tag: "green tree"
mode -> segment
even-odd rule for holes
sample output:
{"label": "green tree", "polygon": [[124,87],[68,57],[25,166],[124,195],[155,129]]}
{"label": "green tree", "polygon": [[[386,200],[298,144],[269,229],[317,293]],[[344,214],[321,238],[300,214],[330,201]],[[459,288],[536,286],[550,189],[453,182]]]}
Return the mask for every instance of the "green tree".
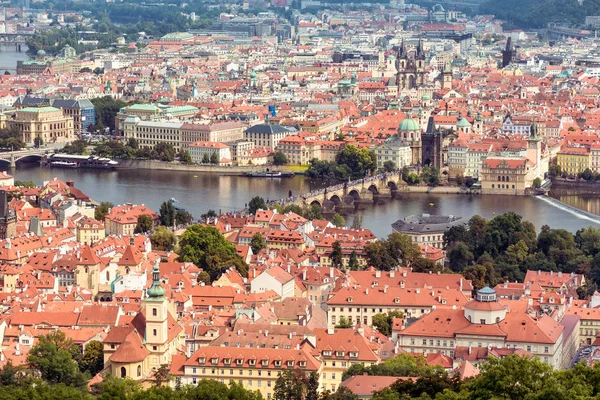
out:
{"label": "green tree", "polygon": [[193,164],[193,161],[190,153],[188,150],[184,150],[180,152],[179,157],[180,162],[185,163],[183,164],[189,165]]}
{"label": "green tree", "polygon": [[343,251],[340,242],[336,240],[332,244],[332,249],[330,255],[331,263],[333,267],[338,268],[338,269],[343,267]]}
{"label": "green tree", "polygon": [[127,142],[127,146],[131,147],[132,149],[137,150],[139,149],[139,142],[134,138],[129,138]]}
{"label": "green tree", "polygon": [[4,128],[0,129],[0,148],[8,150],[19,150],[25,147],[25,144],[22,138],[22,135],[18,128],[14,127]]}
{"label": "green tree", "polygon": [[307,391],[307,379],[305,371],[295,370],[284,370],[276,380],[273,393],[273,398],[276,400],[305,400]]}
{"label": "green tree", "polygon": [[275,153],[273,157],[273,164],[279,166],[284,165],[288,163],[288,159],[286,155],[283,152],[279,151]]}
{"label": "green tree", "polygon": [[266,248],[266,242],[262,235],[258,232],[253,235],[253,236],[250,242],[250,246],[252,250],[253,254],[258,254],[259,251],[265,248]]}
{"label": "green tree", "polygon": [[201,219],[205,221],[206,221],[209,219],[213,219],[217,217],[217,212],[211,209],[206,212],[207,213],[201,214]]}
{"label": "green tree", "polygon": [[216,151],[212,153],[210,157],[210,163],[215,165],[219,163],[219,160],[217,152]]}
{"label": "green tree", "polygon": [[335,213],[332,217],[331,220],[332,224],[333,224],[337,227],[344,227],[346,224],[345,220],[339,213]]}
{"label": "green tree", "polygon": [[447,255],[449,262],[449,266],[451,270],[456,272],[460,272],[474,260],[473,254],[465,243],[461,242],[456,242],[448,251]]}
{"label": "green tree", "polygon": [[55,331],[46,335],[39,335],[38,344],[32,347],[27,357],[27,361],[29,368],[38,371],[42,379],[52,384],[63,383],[70,386],[83,387],[86,383],[86,376],[80,372],[78,367],[73,358],[79,358],[80,350],[62,331]]}
{"label": "green tree", "polygon": [[342,315],[335,326],[335,328],[339,328],[343,329],[352,328],[353,326],[352,321],[347,318],[343,316]]}
{"label": "green tree", "polygon": [[383,170],[387,172],[392,172],[396,170],[396,165],[393,161],[389,160],[383,163]]}
{"label": "green tree", "polygon": [[44,143],[43,138],[39,135],[37,135],[34,140],[34,147],[38,147],[37,148],[41,147]]}
{"label": "green tree", "polygon": [[175,222],[177,226],[186,225],[188,225],[192,223],[194,219],[192,214],[185,210],[180,209],[175,211]]}
{"label": "green tree", "polygon": [[180,239],[179,261],[186,262],[191,262],[210,274],[211,281],[218,279],[222,272],[231,267],[235,267],[242,276],[247,276],[248,267],[242,258],[237,254],[235,246],[230,242],[225,239],[218,229],[213,226],[192,225],[187,227]]}
{"label": "green tree", "polygon": [[205,271],[200,271],[197,277],[197,282],[200,283],[210,284],[211,282],[210,274],[209,274]]}
{"label": "green tree", "polygon": [[542,182],[541,178],[537,177],[533,180],[533,187],[536,188],[540,188],[542,184]]}
{"label": "green tree", "polygon": [[113,206],[113,204],[109,202],[101,202],[100,205],[95,208],[94,213],[94,218],[100,222],[104,222],[105,217]]}
{"label": "green tree", "polygon": [[249,213],[254,215],[259,209],[266,210],[267,208],[265,201],[263,198],[259,196],[255,196],[249,201],[248,206],[248,211]]}
{"label": "green tree", "polygon": [[176,212],[175,207],[172,201],[164,201],[161,205],[159,211],[160,220],[160,224],[168,227],[172,227],[175,223],[175,214]]}
{"label": "green tree", "polygon": [[355,250],[353,250],[349,256],[348,269],[352,271],[356,271],[360,269],[360,266],[357,254]]}
{"label": "green tree", "polygon": [[552,178],[560,177],[562,174],[561,168],[560,165],[555,164],[551,164],[549,167],[549,170],[548,175]]}
{"label": "green tree", "polygon": [[378,331],[387,337],[390,337],[392,329],[393,323],[394,318],[404,318],[403,312],[397,311],[388,311],[390,312],[376,314],[372,317],[372,321],[373,327],[377,328]]}
{"label": "green tree", "polygon": [[34,182],[32,181],[23,181],[15,180],[14,185],[15,187],[30,188],[35,188],[36,186]]}
{"label": "green tree", "polygon": [[202,162],[202,164],[209,164],[210,162],[210,157],[206,151],[203,155]]}
{"label": "green tree", "polygon": [[152,250],[169,251],[174,250],[176,243],[176,237],[174,233],[164,226],[158,226],[150,236],[150,240],[152,245]]}
{"label": "green tree", "polygon": [[168,381],[170,378],[169,369],[170,369],[168,364],[161,364],[159,368],[155,370],[154,375],[154,385],[157,386],[162,386],[163,383]]}
{"label": "green tree", "polygon": [[94,376],[104,368],[104,360],[103,343],[99,341],[94,340],[85,345],[85,349],[82,356],[79,364],[79,368],[81,372],[89,372],[90,376]]}
{"label": "green tree", "polygon": [[162,161],[169,162],[174,162],[176,153],[173,145],[161,142],[154,146],[154,150],[158,156],[156,158]]}
{"label": "green tree", "polygon": [[108,127],[114,132],[116,116],[120,109],[128,105],[120,100],[116,100],[110,96],[105,96],[105,97],[90,99],[95,108],[96,112],[96,127],[99,131],[104,132],[104,127]]}
{"label": "green tree", "polygon": [[140,391],[141,387],[138,383],[129,378],[122,379],[122,378],[113,377],[110,373],[103,377],[103,381],[92,385],[91,391],[97,400],[127,400],[136,393]]}
{"label": "green tree", "polygon": [[408,177],[410,173],[410,170],[408,166],[404,166],[402,169],[402,179],[406,182],[408,182]]}
{"label": "green tree", "polygon": [[320,400],[360,400],[360,398],[356,395],[349,389],[341,385],[334,394],[328,391],[324,391],[319,399]]}
{"label": "green tree", "polygon": [[134,233],[146,233],[153,229],[154,223],[153,219],[149,216],[145,214],[143,214],[138,216],[137,220],[137,224],[134,230]]}
{"label": "green tree", "polygon": [[[368,174],[373,173],[377,167],[376,156],[374,152],[365,147],[359,149],[353,144],[346,145],[343,150],[336,155],[336,166],[345,166],[349,172],[352,179],[359,179],[364,177]],[[336,176],[339,178],[344,178],[342,173],[336,170]]]}

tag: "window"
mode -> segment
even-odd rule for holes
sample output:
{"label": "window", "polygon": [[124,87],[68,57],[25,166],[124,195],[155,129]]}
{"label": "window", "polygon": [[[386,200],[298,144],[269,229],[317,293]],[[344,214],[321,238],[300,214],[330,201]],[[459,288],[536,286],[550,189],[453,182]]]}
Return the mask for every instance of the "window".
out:
{"label": "window", "polygon": [[138,365],[137,368],[137,376],[140,377],[141,375],[142,369],[140,365]]}
{"label": "window", "polygon": [[157,329],[153,329],[153,336],[157,336]]}
{"label": "window", "polygon": [[125,367],[121,367],[120,372],[121,378],[125,378],[126,376],[126,369]]}
{"label": "window", "polygon": [[549,352],[549,347],[545,346],[547,347],[544,347],[544,352],[547,353]]}
{"label": "window", "polygon": [[157,347],[155,344],[153,347],[153,351],[157,351]]}
{"label": "window", "polygon": [[153,316],[157,316],[157,309],[155,308],[152,309],[152,314]]}

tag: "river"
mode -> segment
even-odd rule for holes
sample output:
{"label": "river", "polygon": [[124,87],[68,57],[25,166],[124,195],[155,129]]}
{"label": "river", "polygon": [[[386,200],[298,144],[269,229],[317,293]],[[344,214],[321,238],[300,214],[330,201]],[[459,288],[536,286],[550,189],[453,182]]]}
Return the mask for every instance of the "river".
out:
{"label": "river", "polygon": [[25,53],[28,49],[27,45],[21,44],[21,52],[18,52],[14,44],[4,43],[6,44],[0,44],[0,73],[4,73],[7,69],[11,74],[15,74],[16,72],[17,61],[21,61],[28,60],[29,56]]}
{"label": "river", "polygon": [[[180,206],[188,210],[196,217],[210,209],[225,212],[240,211],[252,197],[258,195],[271,200],[287,196],[290,190],[295,194],[326,186],[326,182],[316,182],[302,176],[284,179],[264,179],[189,172],[156,170],[129,170],[101,171],[77,169],[42,168],[34,164],[20,164],[11,173],[19,180],[31,180],[39,185],[55,176],[64,181],[72,179],[77,187],[97,201],[109,201],[115,204],[131,203],[147,205],[157,211],[162,202],[171,198],[177,199]],[[418,213],[455,215],[467,218],[477,214],[487,218],[510,211],[514,211],[533,223],[538,230],[546,224],[554,228],[564,228],[572,232],[587,226],[600,227],[600,221],[572,210],[555,200],[524,196],[438,195],[409,193],[377,205],[364,204],[358,214],[363,217],[362,226],[371,229],[379,238],[391,233],[391,223],[402,217]],[[582,198],[571,196],[567,199],[560,199],[573,206],[581,207],[592,213],[600,213],[600,198]],[[351,224],[353,216],[347,216],[347,223]]]}

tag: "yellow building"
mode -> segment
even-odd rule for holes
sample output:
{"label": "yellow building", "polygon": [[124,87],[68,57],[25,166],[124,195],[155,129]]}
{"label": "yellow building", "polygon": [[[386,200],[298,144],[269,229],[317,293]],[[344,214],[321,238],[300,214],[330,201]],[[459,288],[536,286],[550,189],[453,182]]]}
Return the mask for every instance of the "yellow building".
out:
{"label": "yellow building", "polygon": [[597,333],[600,332],[600,309],[596,308],[591,308],[571,307],[566,309],[565,314],[568,315],[575,315],[580,318],[579,331],[579,346],[589,346],[594,342]]}
{"label": "yellow building", "polygon": [[481,188],[483,194],[489,194],[524,195],[527,188],[531,187],[534,178],[528,161],[525,157],[513,158],[498,158],[488,157],[483,161],[480,176]]}
{"label": "yellow building", "polygon": [[568,147],[559,151],[557,155],[557,165],[560,165],[561,171],[571,175],[576,175],[591,166],[590,159],[590,152],[588,148],[582,147]]}
{"label": "yellow building", "polygon": [[169,310],[169,303],[165,295],[165,291],[160,282],[159,260],[153,267],[152,276],[153,284],[147,291],[147,296],[142,307],[143,311],[137,314],[129,325],[111,329],[104,340],[104,356],[105,366],[114,377],[129,378],[142,382],[154,381],[154,372],[164,365],[171,365],[174,355],[183,353],[185,345],[185,335],[183,329]]}
{"label": "yellow building", "polygon": [[276,380],[285,370],[300,370],[308,373],[317,372],[320,376],[322,363],[313,356],[314,347],[305,342],[300,348],[292,349],[258,348],[238,348],[214,346],[201,347],[186,362],[183,358],[181,365],[172,365],[171,374],[180,379],[181,383],[194,385],[203,379],[213,379],[225,384],[236,382],[242,385],[245,389],[253,391],[258,390],[265,399],[272,399]]}
{"label": "yellow building", "polygon": [[41,139],[43,143],[66,143],[75,140],[73,118],[64,115],[61,109],[49,107],[27,107],[16,111],[14,119],[8,121],[8,127],[15,127],[21,132],[23,140],[27,145],[34,145],[36,137]]}
{"label": "yellow building", "polygon": [[105,228],[103,223],[98,221],[93,218],[85,217],[77,222],[77,238],[78,242],[83,244],[90,245],[105,238]]}

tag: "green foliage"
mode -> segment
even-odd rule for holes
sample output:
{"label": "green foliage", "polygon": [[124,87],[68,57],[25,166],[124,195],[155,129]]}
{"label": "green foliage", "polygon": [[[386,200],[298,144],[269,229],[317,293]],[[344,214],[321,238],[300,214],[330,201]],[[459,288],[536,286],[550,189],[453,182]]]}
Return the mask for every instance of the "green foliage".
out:
{"label": "green foliage", "polygon": [[346,224],[346,222],[344,218],[339,213],[335,213],[332,217],[331,220],[332,224],[333,224],[337,227],[344,227]]}
{"label": "green foliage", "polygon": [[90,100],[95,107],[96,113],[96,128],[100,128],[100,124],[101,126],[110,128],[111,132],[115,130],[115,124],[116,116],[120,109],[127,105],[124,101],[117,100],[110,96],[105,96],[103,97],[95,98]]}
{"label": "green foliage", "polygon": [[146,233],[153,229],[154,223],[153,219],[149,216],[145,214],[143,214],[138,216],[137,220],[137,224],[134,230],[134,233]]}
{"label": "green foliage", "polygon": [[341,316],[336,325],[335,324],[335,328],[340,328],[345,329],[354,327],[353,326],[352,321],[345,317],[346,316]]}
{"label": "green foliage", "polygon": [[538,1],[528,0],[524,1],[512,0],[508,0],[505,2],[499,3],[492,0],[489,0],[481,4],[479,12],[485,14],[493,14],[497,18],[505,21],[509,21],[512,26],[525,29],[545,28],[549,22],[555,22],[559,21],[568,25],[583,25],[586,16],[591,15],[599,15],[600,9],[600,5],[596,2],[584,2],[580,4],[575,0],[542,0]]}
{"label": "green foliage", "polygon": [[100,222],[104,222],[105,217],[108,213],[110,209],[114,206],[112,203],[108,202],[101,202],[100,205],[95,208],[94,213],[94,218]]}
{"label": "green foliage", "polygon": [[211,281],[218,279],[222,272],[231,267],[235,267],[242,276],[247,276],[248,267],[242,258],[237,254],[235,246],[226,240],[216,228],[212,226],[192,225],[187,227],[180,239],[180,243],[179,261],[186,262],[191,262],[210,274]]}
{"label": "green foliage", "polygon": [[216,151],[212,153],[210,157],[210,163],[215,165],[219,163],[219,159]]}
{"label": "green foliage", "polygon": [[549,167],[548,175],[552,178],[559,177],[562,175],[561,167],[557,164],[551,164]]}
{"label": "green foliage", "polygon": [[276,381],[274,386],[273,397],[276,400],[318,400],[317,393],[319,383],[318,378],[314,373],[308,374],[304,371],[295,369],[283,371]]}
{"label": "green foliage", "polygon": [[175,222],[175,215],[176,211],[173,202],[169,201],[164,201],[161,205],[159,211],[160,221],[161,225],[172,227]]}
{"label": "green foliage", "polygon": [[210,157],[206,151],[203,155],[202,162],[202,164],[209,164],[210,162]]}
{"label": "green foliage", "polygon": [[31,188],[35,188],[36,186],[34,182],[32,181],[23,181],[15,180],[14,182],[14,186],[16,187]]}
{"label": "green foliage", "polygon": [[255,196],[249,201],[248,206],[248,212],[251,214],[256,214],[256,213],[259,209],[266,210],[267,208],[265,201],[263,198],[259,196]]}
{"label": "green foliage", "polygon": [[332,243],[332,248],[330,256],[332,266],[339,269],[343,267],[343,252],[342,250],[341,243],[337,240]]}
{"label": "green foliage", "polygon": [[152,245],[152,250],[169,251],[174,250],[177,240],[175,234],[166,227],[164,226],[158,226],[150,236],[150,240]]}
{"label": "green foliage", "polygon": [[379,332],[388,337],[391,335],[393,320],[395,318],[404,318],[403,312],[397,311],[389,311],[386,313],[382,313],[376,314],[372,317],[372,321],[373,327],[377,328]]}
{"label": "green foliage", "polygon": [[359,400],[360,398],[356,395],[349,389],[341,385],[334,394],[326,390],[321,393],[319,400]]}
{"label": "green foliage", "polygon": [[175,160],[175,157],[176,153],[174,148],[173,145],[165,143],[160,143],[155,146],[154,145],[154,150],[157,154],[159,160],[167,162],[171,162]]}
{"label": "green foliage", "polygon": [[541,178],[537,177],[533,180],[533,187],[536,188],[540,188],[542,184],[542,182]]}
{"label": "green foliage", "polygon": [[461,272],[466,266],[470,265],[474,258],[473,254],[465,243],[459,242],[455,244],[448,250],[447,257],[449,261],[449,266],[452,271],[457,272]]}
{"label": "green foliage", "polygon": [[421,257],[420,250],[417,244],[413,243],[409,236],[394,232],[385,239],[370,243],[365,246],[365,252],[367,257],[368,265],[380,270],[384,270],[388,271],[397,266],[405,265],[410,266],[417,258]]}
{"label": "green foliage", "polygon": [[253,235],[253,236],[250,242],[250,246],[252,250],[253,254],[257,254],[262,249],[266,248],[266,242],[262,235],[258,232]]}
{"label": "green foliage", "polygon": [[428,371],[443,371],[442,367],[431,367],[427,366],[426,361],[422,356],[414,357],[410,354],[406,353],[402,353],[396,357],[386,360],[385,362],[367,367],[360,363],[354,364],[342,375],[342,381],[352,376],[359,375],[387,376],[410,377],[423,375]]}
{"label": "green foliage", "polygon": [[0,129],[0,148],[8,150],[19,150],[25,147],[25,144],[23,140],[23,136],[18,128],[14,127],[9,128],[4,128]]}
{"label": "green foliage", "polygon": [[61,151],[62,153],[71,154],[80,154],[78,155],[84,154],[86,149],[88,145],[88,142],[84,140],[80,139],[74,141],[69,144],[65,145]]}
{"label": "green foliage", "polygon": [[206,220],[215,218],[218,216],[215,210],[210,209],[205,213],[201,214],[201,219]]}
{"label": "green foliage", "polygon": [[79,364],[79,368],[81,372],[88,372],[92,376],[94,376],[104,368],[104,362],[103,343],[99,341],[94,340],[86,344],[81,360]]}
{"label": "green foliage", "polygon": [[184,150],[180,152],[179,156],[179,160],[183,163],[187,165],[189,165],[193,164],[193,163],[190,152],[188,150]]}
{"label": "green foliage", "polygon": [[[425,165],[421,171],[420,180],[426,183],[430,186],[438,186],[440,182],[440,172],[438,168]],[[410,180],[410,174],[409,177]]]}
{"label": "green foliage", "polygon": [[200,283],[210,284],[211,283],[211,279],[209,274],[205,271],[200,271],[197,277],[197,282]]}
{"label": "green foliage", "polygon": [[273,157],[273,164],[279,166],[288,164],[288,159],[286,155],[283,152],[279,151],[275,153]]}
{"label": "green foliage", "polygon": [[30,368],[39,372],[42,379],[47,382],[54,384],[63,383],[69,386],[80,387],[85,386],[86,380],[90,377],[81,373],[77,365],[74,360],[79,359],[81,352],[78,346],[75,345],[71,339],[67,338],[64,332],[60,331],[55,331],[47,335],[40,335],[37,345],[32,347],[27,358],[27,362]]}
{"label": "green foliage", "polygon": [[392,172],[396,170],[396,165],[393,161],[389,160],[383,163],[383,170],[386,172]]}
{"label": "green foliage", "polygon": [[192,223],[194,218],[192,214],[185,210],[178,209],[180,210],[176,210],[175,217],[175,221],[176,225],[180,226],[181,225],[188,225]]}
{"label": "green foliage", "polygon": [[355,250],[353,250],[350,255],[348,265],[348,269],[352,271],[356,271],[360,269],[360,266],[357,254]]}
{"label": "green foliage", "polygon": [[377,166],[375,153],[364,147],[359,149],[354,144],[348,144],[341,152],[337,154],[335,162],[330,162],[314,159],[310,161],[307,173],[311,178],[335,178],[343,180],[354,179],[359,179],[371,174],[375,171]]}

